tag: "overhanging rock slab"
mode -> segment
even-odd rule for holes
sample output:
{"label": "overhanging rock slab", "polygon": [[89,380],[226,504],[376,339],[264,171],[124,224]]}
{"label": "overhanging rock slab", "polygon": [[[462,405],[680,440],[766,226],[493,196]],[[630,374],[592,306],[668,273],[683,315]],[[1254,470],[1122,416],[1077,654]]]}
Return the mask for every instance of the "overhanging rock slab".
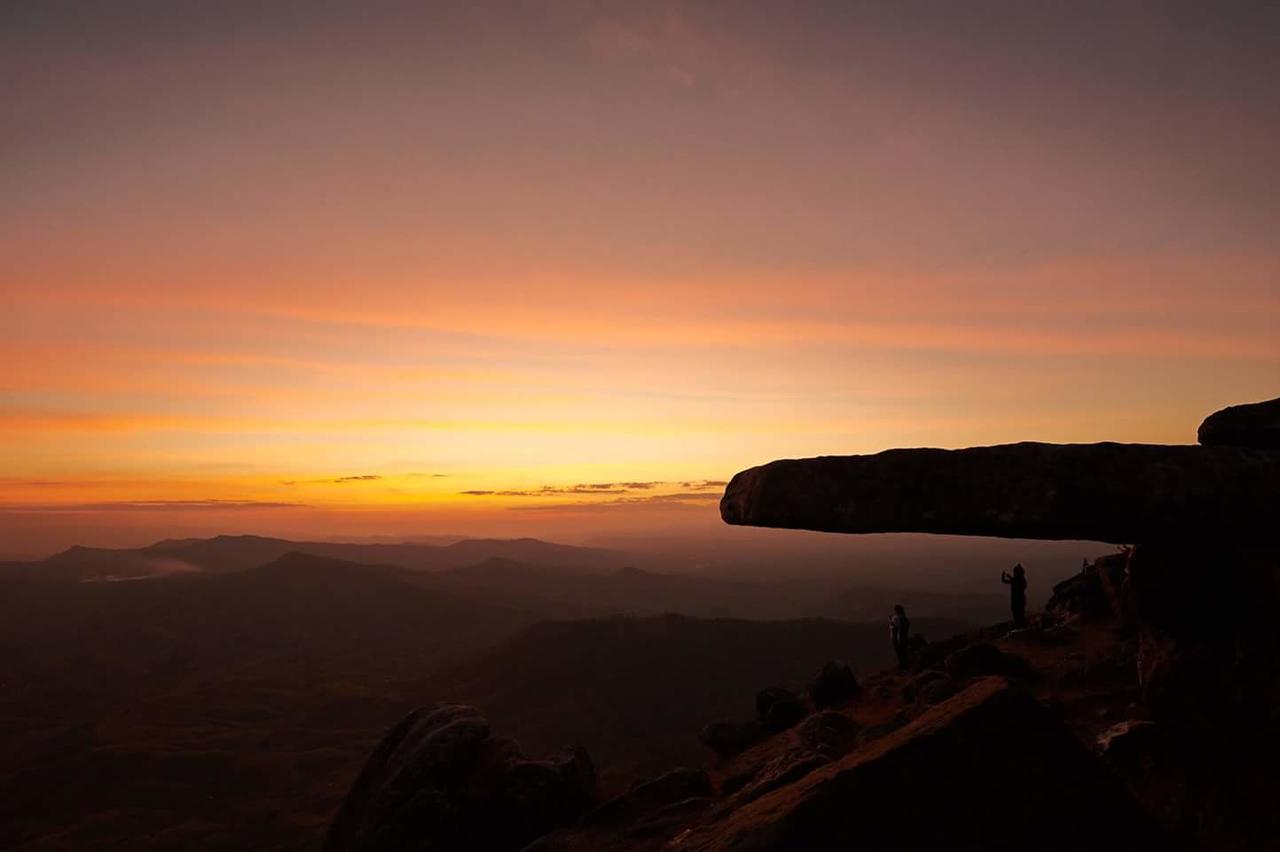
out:
{"label": "overhanging rock slab", "polygon": [[729,524],[848,533],[910,532],[1059,540],[1078,539],[1128,544],[1159,540],[1226,538],[1241,542],[1273,540],[1280,527],[1280,452],[1233,447],[1177,446],[1109,443],[1060,445],[1029,442],[963,449],[895,449],[876,454],[776,461],[738,473],[729,483],[720,504],[722,518]]}

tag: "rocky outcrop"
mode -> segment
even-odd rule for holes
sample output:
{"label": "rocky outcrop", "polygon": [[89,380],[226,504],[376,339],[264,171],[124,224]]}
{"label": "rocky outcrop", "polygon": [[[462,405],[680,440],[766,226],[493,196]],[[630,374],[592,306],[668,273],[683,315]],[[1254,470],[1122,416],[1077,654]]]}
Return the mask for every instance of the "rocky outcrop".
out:
{"label": "rocky outcrop", "polygon": [[1021,443],[959,450],[895,449],[872,455],[777,461],[738,473],[728,485],[720,505],[722,519],[733,524],[852,533],[913,532],[1046,539],[1083,539],[1123,544],[1173,539],[1264,541],[1273,537],[1280,519],[1280,454],[1231,447],[1165,446],[1106,443],[1082,445]]}
{"label": "rocky outcrop", "polygon": [[670,771],[656,778],[635,782],[625,794],[607,801],[583,817],[583,822],[588,825],[616,824],[652,813],[665,807],[692,799],[705,798],[712,795],[712,789],[708,774],[702,770],[696,770],[682,767]]}
{"label": "rocky outcrop", "polygon": [[[1133,723],[1109,731],[1099,743],[1111,764],[1162,823],[1212,849],[1253,849],[1259,838],[1280,835],[1280,811],[1274,808],[1274,769],[1280,758],[1280,618],[1280,403],[1279,399],[1226,409],[1208,417],[1199,430],[1200,446],[1018,444],[960,450],[900,449],[874,455],[779,461],[741,472],[731,480],[720,505],[728,523],[852,533],[915,532],[1053,539],[1089,539],[1135,546],[1085,565],[1081,573],[1058,584],[1044,616],[1000,641],[1021,643],[1032,656],[1097,624],[1114,632],[1115,650],[1100,660],[1080,652],[1081,662],[1055,676],[1054,696],[1074,692],[1083,682],[1115,683],[1136,675],[1142,715],[1155,725]],[[1020,658],[970,637],[965,648],[951,641],[927,647],[919,656],[921,667],[945,667],[952,687],[975,675],[1018,673]],[[967,695],[945,700],[948,681],[934,677],[902,688],[915,709],[942,700],[927,716]],[[863,729],[858,740],[876,745],[893,742],[916,724],[903,709],[890,719]],[[825,780],[834,767],[805,779],[806,786]]]}
{"label": "rocky outcrop", "polygon": [[1050,599],[1045,610],[1060,621],[1069,622],[1078,620],[1095,621],[1116,617],[1123,619],[1128,615],[1124,587],[1127,576],[1130,551],[1126,549],[1119,553],[1097,558],[1094,562],[1085,564],[1081,572],[1055,585]]}
{"label": "rocky outcrop", "polygon": [[828,661],[809,684],[808,689],[810,698],[815,708],[821,709],[843,705],[853,699],[858,693],[860,689],[851,667],[843,661]]}
{"label": "rocky outcrop", "polygon": [[856,721],[839,711],[825,710],[813,714],[787,733],[752,750],[728,766],[720,790],[725,797],[715,811],[721,815],[795,781],[849,752],[857,743],[860,726]]}
{"label": "rocky outcrop", "polygon": [[745,721],[724,720],[709,723],[700,730],[697,740],[721,758],[742,752],[761,740],[767,733],[758,720]]}
{"label": "rocky outcrop", "polygon": [[1265,724],[1269,730],[1280,731],[1280,671],[1274,663],[1280,644],[1280,625],[1275,617],[1280,608],[1280,549],[1221,546],[1190,547],[1176,542],[1135,547],[1129,563],[1129,604],[1133,607],[1139,641],[1138,672],[1145,702],[1158,721],[1212,731],[1244,722],[1251,725]]}
{"label": "rocky outcrop", "polygon": [[950,676],[958,679],[997,675],[1008,677],[1031,677],[1034,673],[1028,663],[1018,655],[1002,651],[992,643],[978,642],[967,646],[947,656],[943,665]]}
{"label": "rocky outcrop", "polygon": [[851,749],[855,743],[860,729],[858,723],[843,713],[830,710],[824,710],[808,716],[796,729],[797,736],[808,746],[818,752],[830,756],[842,754]]}
{"label": "rocky outcrop", "polygon": [[1137,759],[1154,751],[1159,735],[1159,726],[1148,720],[1126,720],[1112,726],[1097,737],[1098,752],[1110,761],[1121,763]]}
{"label": "rocky outcrop", "polygon": [[936,669],[927,669],[912,677],[901,689],[901,696],[902,700],[909,703],[917,701],[920,697],[924,689],[934,683],[939,682],[946,683],[950,678],[946,672]]}
{"label": "rocky outcrop", "polygon": [[[841,850],[851,848],[909,850],[1071,850],[1168,848],[1120,782],[1083,748],[1062,723],[1030,697],[999,679],[986,679],[933,708],[905,726],[829,764],[819,766],[710,822],[676,837],[667,848],[683,850]],[[962,778],[955,775],[955,767],[966,767]]]}
{"label": "rocky outcrop", "polygon": [[770,732],[775,733],[791,728],[807,715],[808,711],[802,701],[791,691],[781,687],[771,687],[758,693],[756,699],[757,720]]}
{"label": "rocky outcrop", "polygon": [[455,704],[418,709],[394,727],[369,759],[333,822],[324,848],[330,852],[376,852],[407,849],[434,850],[516,850],[545,833],[578,818],[592,803],[595,785],[593,768],[585,753],[577,748],[552,761],[527,760],[512,740],[491,737],[488,721],[474,708]]}
{"label": "rocky outcrop", "polygon": [[1262,402],[1232,406],[1213,413],[1204,420],[1198,429],[1198,442],[1207,446],[1228,446],[1275,450],[1280,450],[1280,398]]}
{"label": "rocky outcrop", "polygon": [[713,792],[708,773],[681,767],[654,779],[637,782],[627,792],[608,801],[585,815],[577,824],[543,836],[526,847],[522,852],[597,852],[604,849],[652,849],[656,838],[670,837],[711,807]]}

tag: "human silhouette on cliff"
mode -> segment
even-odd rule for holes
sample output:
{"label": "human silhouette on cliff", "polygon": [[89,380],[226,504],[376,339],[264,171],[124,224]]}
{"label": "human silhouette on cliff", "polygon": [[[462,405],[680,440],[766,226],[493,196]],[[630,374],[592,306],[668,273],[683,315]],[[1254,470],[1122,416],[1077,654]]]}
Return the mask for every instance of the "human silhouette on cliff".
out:
{"label": "human silhouette on cliff", "polygon": [[902,605],[897,603],[894,607],[894,614],[889,619],[891,641],[898,661],[899,670],[907,670],[909,662],[909,640],[910,622]]}
{"label": "human silhouette on cliff", "polygon": [[1023,566],[1019,563],[1014,566],[1012,576],[1002,571],[1001,577],[1002,583],[1011,586],[1011,606],[1015,628],[1022,628],[1026,627],[1025,615],[1027,582]]}

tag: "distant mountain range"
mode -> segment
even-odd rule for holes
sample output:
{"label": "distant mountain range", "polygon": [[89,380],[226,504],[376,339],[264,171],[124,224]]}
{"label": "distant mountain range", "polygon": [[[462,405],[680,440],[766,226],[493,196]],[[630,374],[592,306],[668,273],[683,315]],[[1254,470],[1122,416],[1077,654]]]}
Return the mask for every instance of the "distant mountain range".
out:
{"label": "distant mountain range", "polygon": [[[232,567],[296,542],[236,537],[165,542],[130,552],[76,549],[18,571],[21,578],[43,565],[96,567],[99,582],[8,580],[0,585],[0,743],[0,848],[41,841],[67,848],[312,848],[370,749],[392,723],[415,706],[435,701],[463,701],[481,706],[497,724],[537,750],[578,739],[590,748],[606,786],[621,787],[640,772],[695,759],[702,749],[693,736],[701,724],[748,708],[760,683],[799,686],[827,659],[841,656],[863,669],[881,666],[889,657],[884,626],[813,619],[763,621],[651,614],[686,603],[685,610],[766,610],[768,587],[629,569],[603,570],[580,549],[529,541],[472,542],[464,549],[428,548],[436,566],[495,550],[581,559],[576,568],[530,564],[492,555],[469,565],[431,571],[359,563],[295,551],[241,571]],[[162,554],[196,565],[196,569],[132,582],[106,582],[106,569]],[[918,629],[943,635],[965,627],[961,622],[918,620]],[[383,555],[409,554],[396,546],[364,545]],[[644,615],[598,617],[612,611]]]}
{"label": "distant mountain range", "polygon": [[572,546],[533,539],[465,539],[446,544],[371,542],[307,542],[265,537],[222,535],[205,539],[172,539],[133,549],[74,547],[41,561],[0,563],[0,578],[90,583],[137,581],[184,575],[228,574],[245,571],[292,554],[409,570],[433,578],[434,586],[524,611],[537,618],[572,618],[619,614],[635,615],[672,613],[715,618],[788,619],[818,616],[851,621],[880,621],[895,603],[905,602],[913,616],[985,623],[1004,614],[1004,596],[996,590],[986,594],[959,594],[855,585],[848,581],[808,578],[746,581],[663,570],[672,559],[656,554],[633,554],[621,550]]}
{"label": "distant mountain range", "polygon": [[[440,680],[449,698],[482,707],[533,753],[549,753],[574,742],[584,745],[597,761],[602,786],[618,791],[637,775],[659,773],[675,765],[700,765],[707,753],[692,734],[709,721],[743,716],[760,686],[783,686],[800,691],[828,659],[843,659],[863,673],[889,666],[892,656],[882,624],[860,624],[817,618],[770,621],[666,615],[643,617],[618,617],[535,624],[443,671]],[[924,619],[916,627],[935,636],[950,636],[971,626],[961,622]]]}
{"label": "distant mountain range", "polygon": [[2,575],[64,580],[122,580],[180,573],[228,573],[258,566],[292,552],[369,564],[391,565],[414,570],[441,571],[495,558],[590,571],[603,571],[625,567],[634,558],[620,551],[557,544],[530,538],[506,539],[465,539],[448,544],[410,543],[296,541],[248,535],[220,535],[212,538],[168,539],[140,548],[116,549],[76,546],[40,561],[4,563],[0,568]]}

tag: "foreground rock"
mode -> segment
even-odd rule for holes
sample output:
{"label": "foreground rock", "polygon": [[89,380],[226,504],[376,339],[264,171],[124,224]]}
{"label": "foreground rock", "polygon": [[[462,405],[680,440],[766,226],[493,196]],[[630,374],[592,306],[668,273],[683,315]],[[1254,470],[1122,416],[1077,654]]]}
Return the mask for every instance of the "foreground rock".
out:
{"label": "foreground rock", "polygon": [[1124,584],[1126,580],[1130,551],[1125,551],[1097,558],[1094,562],[1085,564],[1081,572],[1056,584],[1051,597],[1046,606],[1046,611],[1061,621],[1070,622],[1079,620],[1098,621],[1114,617],[1123,619],[1127,615],[1125,603]]}
{"label": "foreground rock", "polygon": [[1245,447],[1274,450],[1280,450],[1280,398],[1263,402],[1232,406],[1216,412],[1205,419],[1198,429],[1198,441],[1203,445]]}
{"label": "foreground rock", "polygon": [[947,656],[944,662],[945,671],[954,679],[996,675],[1022,678],[1031,677],[1034,673],[1026,661],[1017,655],[1002,651],[992,643],[980,642],[966,646]]}
{"label": "foreground rock", "polygon": [[514,741],[491,737],[487,720],[472,706],[445,705],[415,711],[395,726],[372,755],[345,800],[332,825],[324,848],[333,852],[378,852],[382,850],[516,850],[548,831],[577,819],[591,805],[594,792],[594,771],[584,752],[575,750],[554,761],[531,761],[522,756]]}
{"label": "foreground rock", "polygon": [[703,727],[698,734],[698,741],[722,758],[742,752],[758,742],[766,736],[767,732],[758,720],[742,721],[725,720],[710,723]]}
{"label": "foreground rock", "polygon": [[828,661],[809,685],[807,690],[815,708],[822,709],[839,706],[847,703],[857,695],[860,689],[851,667],[843,661]]}
{"label": "foreground rock", "polygon": [[[689,850],[870,849],[917,850],[1073,850],[1167,848],[1120,782],[1072,736],[1065,726],[1031,697],[995,678],[980,681],[897,731],[753,800],[718,820],[679,835],[668,848]],[[966,767],[958,778],[956,767]]]}
{"label": "foreground rock", "polygon": [[758,693],[756,699],[757,718],[767,731],[776,733],[793,726],[806,716],[808,711],[798,697],[790,691],[781,687],[772,687]]}
{"label": "foreground rock", "polygon": [[847,533],[916,532],[1044,539],[1080,539],[1124,543],[1164,540],[1226,538],[1240,542],[1272,539],[1280,519],[1280,454],[1229,447],[1165,446],[1107,443],[1083,445],[1021,443],[959,450],[895,449],[872,455],[777,461],[738,473],[729,484],[721,501],[721,514],[726,523]]}

